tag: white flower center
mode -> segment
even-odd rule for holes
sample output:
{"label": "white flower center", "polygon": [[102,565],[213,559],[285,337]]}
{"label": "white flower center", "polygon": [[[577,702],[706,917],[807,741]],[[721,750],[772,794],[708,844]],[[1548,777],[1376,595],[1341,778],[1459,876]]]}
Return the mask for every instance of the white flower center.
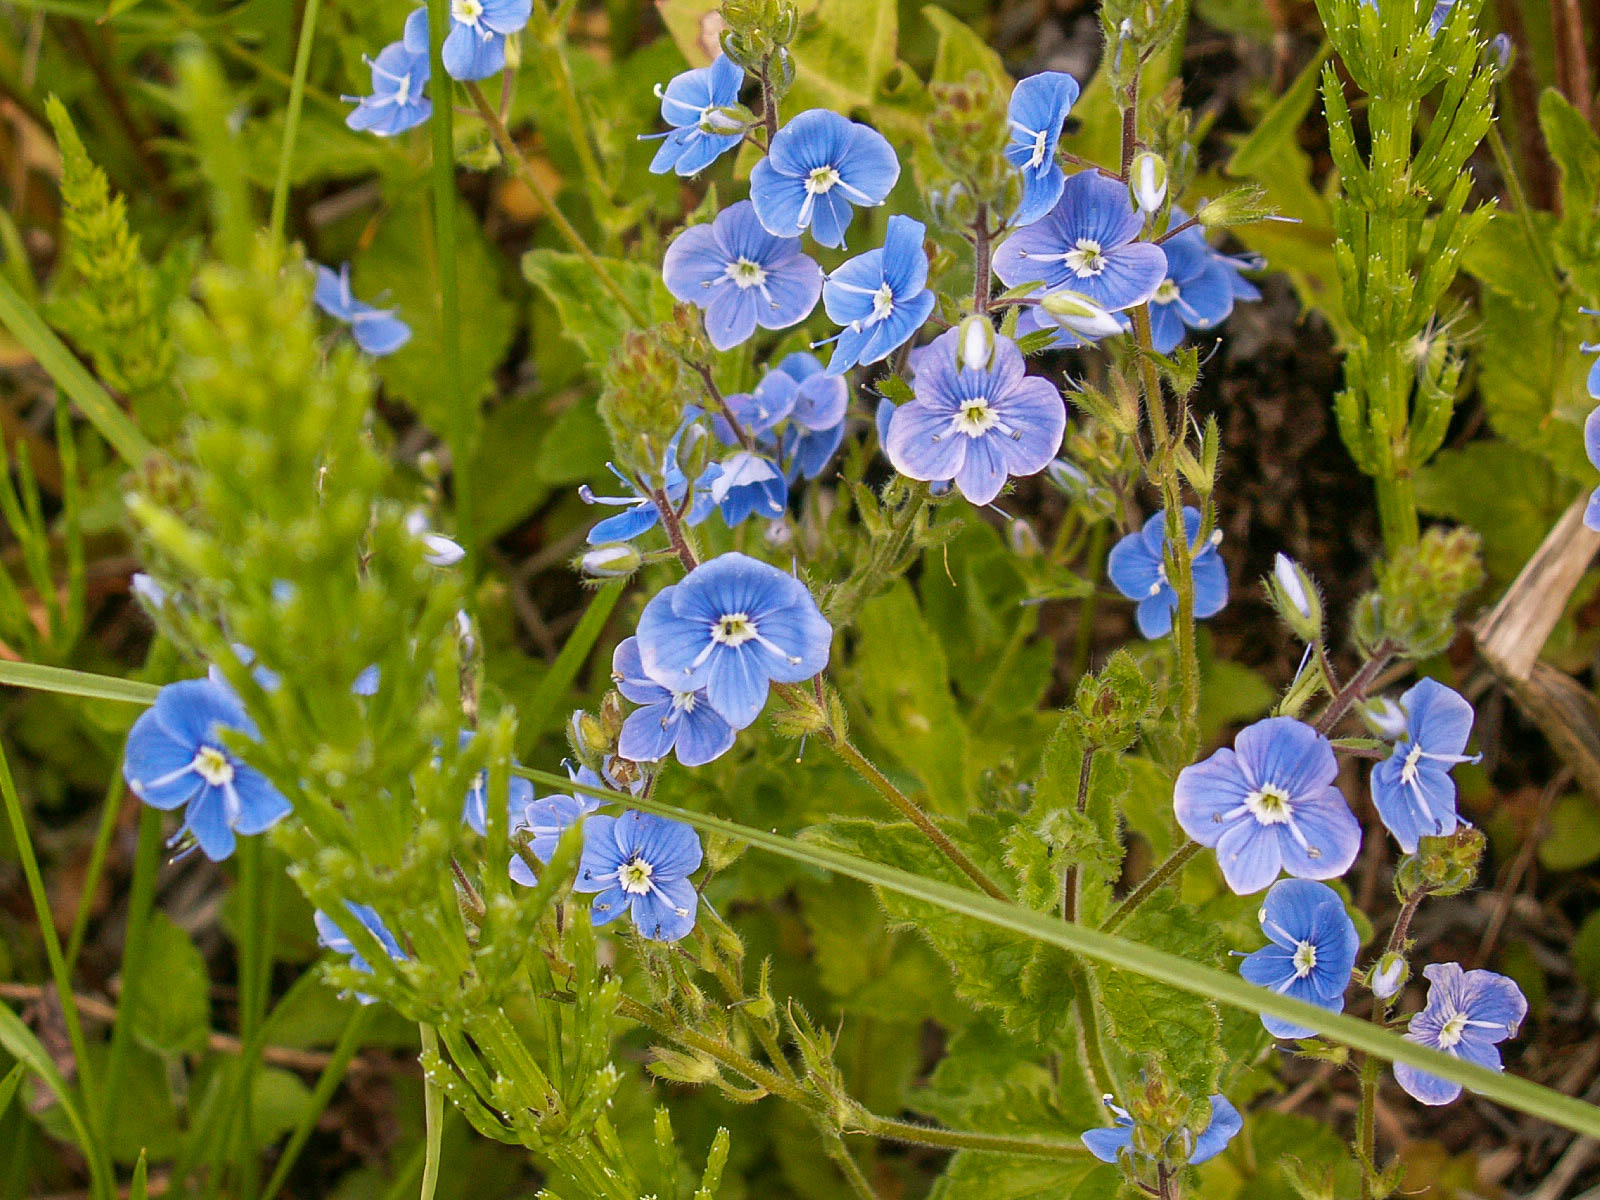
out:
{"label": "white flower center", "polygon": [[757,626],[745,612],[723,615],[711,626],[711,637],[714,642],[733,647],[737,647],[759,636]]}
{"label": "white flower center", "polygon": [[1045,158],[1046,150],[1047,134],[1043,130],[1034,134],[1034,146],[1028,164],[1029,168],[1036,168],[1041,165]]}
{"label": "white flower center", "polygon": [[1300,941],[1293,956],[1293,962],[1296,978],[1303,979],[1307,977],[1315,967],[1317,962],[1317,949],[1310,941]]}
{"label": "white flower center", "polygon": [[673,708],[687,714],[694,712],[697,704],[695,692],[684,692],[674,692],[671,703]]}
{"label": "white flower center", "polygon": [[1175,302],[1180,298],[1180,289],[1174,279],[1168,278],[1161,283],[1152,298],[1152,303],[1165,305]]}
{"label": "white flower center", "polygon": [[841,181],[841,176],[838,170],[832,166],[823,166],[811,170],[805,180],[805,190],[812,195],[825,194]]}
{"label": "white flower center", "polygon": [[1292,814],[1289,794],[1279,786],[1268,783],[1245,796],[1244,805],[1260,824],[1267,825],[1287,823],[1291,821]]}
{"label": "white flower center", "polygon": [[1064,260],[1069,269],[1080,278],[1099,275],[1105,268],[1105,256],[1099,242],[1088,238],[1079,238],[1074,247],[1064,255]]}
{"label": "white flower center", "polygon": [[954,424],[958,431],[974,438],[981,436],[996,425],[998,418],[996,413],[991,409],[988,398],[979,396],[964,402]]}
{"label": "white flower center", "polygon": [[618,880],[624,891],[633,894],[646,894],[652,890],[653,865],[641,859],[634,858],[623,864],[618,870]]}
{"label": "white flower center", "polygon": [[457,22],[476,28],[484,8],[482,0],[452,0],[451,7],[452,18]]}
{"label": "white flower center", "polygon": [[210,786],[219,787],[231,784],[234,778],[234,767],[222,751],[211,746],[202,746],[191,763],[193,768]]}
{"label": "white flower center", "polygon": [[1420,760],[1425,756],[1421,743],[1413,743],[1402,765],[1401,774],[1401,785],[1410,785],[1415,783],[1417,778]]}
{"label": "white flower center", "polygon": [[1438,1043],[1440,1049],[1445,1050],[1451,1049],[1461,1041],[1465,1029],[1470,1022],[1466,1013],[1456,1013],[1447,1019],[1442,1026],[1439,1034]]}
{"label": "white flower center", "polygon": [[767,273],[763,266],[747,258],[742,257],[726,265],[723,275],[742,290],[761,286],[766,281]]}
{"label": "white flower center", "polygon": [[893,310],[894,300],[894,294],[890,285],[886,282],[873,294],[873,309],[868,323],[880,321],[888,317]]}

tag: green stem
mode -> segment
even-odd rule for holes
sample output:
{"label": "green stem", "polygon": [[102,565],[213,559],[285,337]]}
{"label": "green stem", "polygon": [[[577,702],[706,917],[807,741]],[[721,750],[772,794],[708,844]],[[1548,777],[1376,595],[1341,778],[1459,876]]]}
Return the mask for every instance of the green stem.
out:
{"label": "green stem", "polygon": [[[113,771],[106,792],[80,894],[80,898],[68,939],[65,957],[69,976],[73,970],[83,945],[95,898],[126,789],[121,771]],[[119,754],[118,761],[124,756]]]}
{"label": "green stem", "polygon": [[1175,850],[1122,901],[1101,926],[1101,932],[1112,933],[1139,909],[1150,897],[1178,873],[1202,848],[1200,843],[1188,839]]}
{"label": "green stem", "polygon": [[842,583],[827,604],[827,616],[837,629],[853,623],[863,605],[876,594],[891,569],[896,566],[909,550],[919,516],[928,505],[930,495],[927,484],[917,483],[913,493],[903,504],[895,516],[889,531],[875,542],[867,566]]}
{"label": "green stem", "polygon": [[[420,1200],[433,1200],[438,1181],[442,1141],[443,1095],[435,1085],[425,1079],[425,1095],[426,1157],[421,1181]],[[424,1023],[419,1025],[420,1040],[423,1053],[438,1056],[438,1037],[432,1026]]]}
{"label": "green stem", "polygon": [[[80,1093],[87,1123],[97,1143],[102,1140],[100,1098],[67,966],[39,866],[6,755],[0,747],[0,786],[13,838],[45,949],[74,1057]],[[97,1153],[96,1148],[85,1146],[84,1153]]]}
{"label": "green stem", "polygon": [[1102,1041],[1098,1005],[1088,973],[1080,966],[1071,970],[1071,980],[1078,1004],[1079,1030],[1085,1061],[1096,1088],[1102,1095],[1116,1095],[1119,1090]]}
{"label": "green stem", "polygon": [[321,0],[306,0],[299,35],[285,117],[285,123],[270,211],[269,228],[274,243],[281,243],[284,238],[291,173],[305,93],[308,69]]}
{"label": "green stem", "polygon": [[845,1145],[841,1136],[836,1133],[825,1135],[825,1150],[838,1166],[853,1194],[859,1200],[878,1200],[876,1193]]}
{"label": "green stem", "polygon": [[1042,1138],[948,1129],[888,1118],[860,1111],[854,1118],[855,1127],[849,1131],[905,1144],[918,1145],[954,1151],[971,1151],[1050,1159],[1085,1160],[1089,1155],[1081,1143]]}
{"label": "green stem", "polygon": [[[1062,909],[1062,918],[1070,923],[1078,921],[1081,904],[1081,874],[1078,862],[1074,861],[1069,863],[1063,876]],[[1076,812],[1080,817],[1085,813],[1092,774],[1092,767],[1096,750],[1092,745],[1086,747],[1081,753],[1076,792]]]}
{"label": "green stem", "polygon": [[1517,215],[1531,255],[1556,292],[1565,291],[1564,285],[1547,255],[1543,239],[1534,226],[1529,203],[1518,172],[1511,158],[1497,122],[1491,122],[1487,138],[1497,165],[1509,193],[1513,208]]}
{"label": "green stem", "polygon": [[1360,1058],[1360,1098],[1358,1114],[1358,1152],[1361,1174],[1361,1200],[1373,1200],[1373,1178],[1376,1168],[1375,1116],[1377,1087],[1381,1061],[1374,1056],[1363,1054]]}
{"label": "green stem", "polygon": [[556,204],[554,197],[534,171],[527,159],[510,135],[499,115],[489,103],[476,83],[467,83],[466,88],[480,116],[488,127],[503,155],[530,189],[557,230],[636,325],[645,326],[652,323],[638,303],[612,276],[581,234]]}
{"label": "green stem", "polygon": [[282,1187],[316,1124],[343,1080],[350,1063],[359,1049],[374,1010],[370,1006],[358,1005],[348,1019],[314,1088],[309,1102],[284,1149],[264,1190],[262,1200],[273,1200]]}
{"label": "green stem", "polygon": [[113,1025],[102,1104],[102,1121],[109,1122],[118,1111],[122,1081],[125,1075],[131,1035],[130,1015],[136,1002],[136,991],[144,985],[143,959],[150,914],[153,908],[156,881],[160,866],[162,846],[162,813],[154,808],[141,805],[141,810],[124,937],[122,976],[126,982]]}

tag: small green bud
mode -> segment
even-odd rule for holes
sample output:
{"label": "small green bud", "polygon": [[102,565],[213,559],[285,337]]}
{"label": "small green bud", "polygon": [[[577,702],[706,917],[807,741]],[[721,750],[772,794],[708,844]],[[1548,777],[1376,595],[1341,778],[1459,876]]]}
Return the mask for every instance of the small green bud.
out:
{"label": "small green bud", "polygon": [[1091,338],[1109,337],[1122,332],[1122,325],[1112,313],[1081,293],[1064,289],[1049,293],[1038,304],[1055,322],[1064,328]]}
{"label": "small green bud", "polygon": [[658,1045],[652,1049],[653,1058],[647,1066],[650,1073],[659,1078],[673,1082],[699,1086],[713,1083],[721,1079],[720,1070],[715,1061],[708,1056],[688,1053]]}
{"label": "small green bud", "polygon": [[1476,828],[1461,825],[1453,834],[1442,837],[1424,837],[1420,839],[1418,850],[1401,861],[1395,871],[1395,893],[1404,901],[1420,895],[1453,896],[1467,890],[1475,882],[1486,843],[1486,836]]}
{"label": "small green bud", "polygon": [[1300,564],[1280,552],[1275,557],[1273,574],[1267,583],[1269,599],[1280,617],[1300,640],[1309,643],[1318,641],[1322,635],[1323,613],[1321,597],[1315,582]]}
{"label": "small green bud", "polygon": [[593,758],[607,752],[610,742],[605,726],[595,715],[580,709],[573,713],[569,722],[569,738],[575,752],[581,759]]}
{"label": "small green bud", "polygon": [[599,716],[599,723],[604,733],[606,747],[614,746],[619,735],[626,716],[622,695],[614,689],[606,693],[602,700]]}
{"label": "small green bud", "polygon": [[1276,211],[1268,201],[1266,191],[1258,185],[1250,184],[1233,189],[1214,199],[1205,201],[1197,209],[1195,216],[1200,225],[1208,229],[1229,227],[1258,222],[1276,218]]}
{"label": "small green bud", "polygon": [[986,371],[992,362],[996,341],[995,329],[989,318],[980,314],[972,314],[961,321],[957,342],[961,365],[971,371]]}
{"label": "small green bud", "polygon": [[679,343],[686,342],[682,323],[671,322],[651,330],[629,332],[608,365],[597,406],[619,456],[632,474],[649,482],[660,481],[667,447],[680,425],[687,402],[688,390]]}
{"label": "small green bud", "polygon": [[1130,191],[1134,203],[1143,213],[1152,214],[1159,210],[1165,201],[1168,188],[1168,169],[1165,159],[1151,151],[1143,151],[1135,155],[1130,168]]}
{"label": "small green bud", "polygon": [[1395,996],[1409,979],[1410,969],[1405,957],[1396,951],[1388,951],[1369,970],[1366,985],[1379,1000],[1387,1000]]}
{"label": "small green bud", "polygon": [[1093,746],[1120,752],[1133,744],[1149,716],[1154,699],[1153,687],[1141,671],[1135,658],[1126,649],[1118,649],[1098,673],[1087,674],[1080,680],[1075,693],[1074,706],[1080,718],[1085,739]]}
{"label": "small green bud", "polygon": [[579,559],[578,568],[584,574],[594,578],[624,578],[632,575],[642,565],[642,556],[631,544],[617,543],[596,547],[585,552]]}

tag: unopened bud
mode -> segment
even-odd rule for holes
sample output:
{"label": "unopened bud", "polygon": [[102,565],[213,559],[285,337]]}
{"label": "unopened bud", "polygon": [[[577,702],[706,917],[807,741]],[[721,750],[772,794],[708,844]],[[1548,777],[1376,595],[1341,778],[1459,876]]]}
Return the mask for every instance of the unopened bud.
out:
{"label": "unopened bud", "polygon": [[628,576],[638,569],[642,561],[642,555],[632,546],[625,543],[617,543],[594,548],[584,553],[580,561],[581,570],[589,576],[599,578],[612,578]]}
{"label": "unopened bud", "polygon": [[1397,702],[1387,697],[1379,697],[1368,701],[1358,708],[1358,713],[1369,729],[1379,737],[1391,741],[1398,739],[1407,731],[1407,715]]}
{"label": "unopened bud", "polygon": [[1134,157],[1130,170],[1130,190],[1134,202],[1140,210],[1148,214],[1157,211],[1165,201],[1168,187],[1168,170],[1164,158],[1152,152],[1142,151]]}
{"label": "unopened bud", "polygon": [[1492,38],[1486,50],[1487,57],[1492,58],[1501,76],[1509,70],[1514,58],[1515,47],[1508,34],[1501,33]]}
{"label": "unopened bud", "polygon": [[609,748],[620,734],[625,717],[622,698],[619,692],[613,690],[606,693],[602,700],[599,717],[599,723],[603,731],[604,743]]}
{"label": "unopened bud", "polygon": [[1408,980],[1410,972],[1405,957],[1398,952],[1390,951],[1382,956],[1369,973],[1367,983],[1369,988],[1378,999],[1386,1000],[1396,995]]}
{"label": "unopened bud", "polygon": [[1251,184],[1236,188],[1215,199],[1202,202],[1195,215],[1196,219],[1204,228],[1226,227],[1252,223],[1275,218],[1275,212],[1264,189],[1257,185]]}
{"label": "unopened bud", "polygon": [[1122,332],[1122,326],[1115,315],[1083,294],[1069,290],[1060,290],[1046,295],[1040,302],[1040,307],[1058,324],[1085,337],[1094,339],[1116,335]]}
{"label": "unopened bud", "polygon": [[601,753],[609,744],[605,728],[601,721],[592,714],[580,709],[573,713],[569,722],[569,733],[574,749],[579,755],[588,757]]}
{"label": "unopened bud", "polygon": [[994,328],[988,317],[978,314],[974,314],[965,318],[959,326],[958,343],[960,364],[969,371],[987,371],[993,358],[996,337]]}
{"label": "unopened bud", "polygon": [[1273,576],[1268,585],[1269,595],[1280,616],[1295,634],[1303,641],[1310,642],[1317,640],[1322,633],[1322,608],[1320,596],[1314,582],[1301,565],[1280,552],[1275,556]]}
{"label": "unopened bud", "polygon": [[1042,548],[1037,534],[1029,522],[1020,518],[1010,522],[1007,528],[1007,537],[1011,550],[1020,557],[1029,558],[1035,557],[1040,553]]}

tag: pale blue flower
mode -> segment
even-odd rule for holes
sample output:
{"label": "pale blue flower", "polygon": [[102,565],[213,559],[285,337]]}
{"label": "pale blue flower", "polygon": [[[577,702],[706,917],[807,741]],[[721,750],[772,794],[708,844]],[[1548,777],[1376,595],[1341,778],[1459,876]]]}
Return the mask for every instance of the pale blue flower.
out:
{"label": "pale blue flower", "polygon": [[[474,776],[464,802],[463,821],[481,836],[487,836],[487,797],[489,774],[485,769]],[[512,773],[509,778],[507,797],[507,814],[521,813],[534,799],[534,788],[530,780]],[[475,732],[463,730],[460,735],[460,745],[464,749],[475,737]],[[513,822],[515,817],[508,817],[508,823]]]}
{"label": "pale blue flower", "polygon": [[743,129],[717,111],[737,104],[745,72],[721,53],[709,67],[692,69],[676,76],[663,88],[657,87],[662,119],[674,129],[658,137],[665,138],[649,167],[654,174],[674,171],[681,176],[694,176],[742,140]]}
{"label": "pale blue flower", "polygon": [[1174,810],[1179,824],[1192,839],[1215,850],[1227,885],[1238,895],[1264,890],[1283,871],[1298,878],[1324,880],[1342,875],[1352,864],[1360,845],[1361,827],[1335,783],[1338,767],[1330,741],[1310,726],[1287,716],[1258,721],[1240,732],[1232,748],[1221,748],[1201,762],[1182,769],[1175,784]]}
{"label": "pale blue flower", "polygon": [[1371,778],[1372,797],[1382,820],[1406,853],[1416,852],[1421,837],[1450,835],[1457,828],[1456,785],[1450,773],[1455,764],[1477,761],[1478,757],[1463,754],[1474,719],[1472,705],[1457,692],[1431,678],[1424,678],[1402,695],[1398,704],[1406,719],[1391,756],[1374,767]]}
{"label": "pale blue flower", "polygon": [[156,809],[171,810],[186,806],[184,823],[172,841],[191,836],[204,854],[214,862],[229,857],[235,848],[235,834],[248,836],[261,833],[291,813],[291,804],[261,772],[243,762],[222,742],[221,730],[233,730],[253,740],[259,737],[257,728],[234,693],[207,678],[170,683],[161,689],[153,706],[142,713],[130,731],[123,768],[124,776],[135,795]]}
{"label": "pale blue flower", "polygon": [[624,720],[617,748],[623,758],[637,762],[657,762],[674,752],[683,766],[699,766],[717,759],[734,745],[735,730],[711,705],[705,690],[674,692],[645,675],[636,637],[630,637],[619,644],[613,656],[612,678],[621,694],[639,707]]}
{"label": "pale blue flower", "polygon": [[951,329],[932,342],[931,353],[919,361],[914,383],[915,399],[897,408],[891,418],[884,447],[896,470],[910,478],[928,482],[951,479],[972,504],[990,504],[1010,477],[1032,475],[1048,466],[1061,446],[1066,420],[1064,403],[1056,387],[1041,377],[1027,375],[1023,357],[1009,337],[996,336],[989,366],[976,370],[958,360],[960,329]]}
{"label": "pale blue flower", "polygon": [[[1515,981],[1487,970],[1464,971],[1459,964],[1429,964],[1422,973],[1431,982],[1426,1005],[1409,1022],[1406,1039],[1435,1049],[1465,1061],[1494,1070],[1504,1070],[1497,1043],[1515,1036],[1527,1013],[1527,1002]],[[1447,1104],[1461,1095],[1462,1086],[1408,1065],[1396,1063],[1393,1071],[1402,1088],[1420,1102],[1432,1106]]]}
{"label": "pale blue flower", "polygon": [[823,289],[824,306],[830,319],[845,327],[834,339],[835,347],[826,372],[838,376],[854,366],[880,361],[916,334],[932,313],[936,300],[926,286],[929,263],[922,246],[925,230],[924,224],[897,213],[889,219],[884,246],[848,260],[829,275]]}
{"label": "pale blue flower", "polygon": [[[442,58],[445,71],[451,78],[462,81],[478,81],[500,73],[506,66],[506,37],[519,31],[526,26],[532,11],[532,0],[450,0],[451,27],[442,47]],[[407,44],[426,46],[428,33],[425,9],[421,9],[422,17],[416,28],[414,37],[412,23],[408,21],[406,31]]]}
{"label": "pale blue flower", "polygon": [[[1219,1093],[1209,1096],[1210,1116],[1206,1127],[1197,1138],[1184,1129],[1178,1136],[1178,1144],[1173,1147],[1173,1160],[1198,1165],[1220,1154],[1243,1128],[1243,1118],[1235,1106]],[[1130,1113],[1107,1096],[1104,1102],[1115,1118],[1113,1126],[1085,1131],[1080,1137],[1089,1152],[1103,1162],[1116,1163],[1122,1154],[1133,1155],[1134,1121]]]}
{"label": "pale blue flower", "polygon": [[316,285],[313,297],[315,304],[329,315],[350,325],[353,338],[362,350],[374,356],[384,356],[401,348],[411,339],[412,332],[409,326],[394,315],[395,309],[382,310],[354,298],[350,288],[348,262],[337,272],[323,265],[315,265]]}
{"label": "pale blue flower", "polygon": [[[1137,602],[1136,619],[1142,636],[1153,640],[1169,634],[1178,599],[1166,574],[1167,534],[1165,510],[1160,510],[1148,519],[1140,532],[1124,536],[1108,556],[1108,578],[1124,596]],[[1202,619],[1215,615],[1228,603],[1227,568],[1219,553],[1220,530],[1214,530],[1211,538],[1201,545],[1193,545],[1202,521],[1198,509],[1184,506],[1184,525],[1191,544],[1195,618]]]}
{"label": "pale blue flower", "polygon": [[716,349],[726,350],[747,340],[758,328],[779,329],[794,325],[811,313],[824,284],[818,264],[801,252],[798,236],[775,236],[762,226],[750,201],[740,201],[721,211],[711,223],[688,226],[669,244],[663,264],[663,279],[673,296],[704,309],[707,334]]}
{"label": "pale blue flower", "polygon": [[595,815],[585,819],[583,856],[572,889],[578,893],[597,893],[591,908],[595,925],[605,924],[628,912],[642,937],[671,943],[687,935],[694,927],[699,897],[689,875],[700,867],[703,857],[699,835],[686,823],[629,810],[618,817]]}
{"label": "pale blue flower", "polygon": [[[1323,883],[1301,879],[1282,879],[1271,886],[1258,916],[1270,944],[1244,958],[1240,973],[1251,983],[1334,1012],[1341,1012],[1361,940],[1338,894]],[[1274,1037],[1299,1039],[1315,1036],[1315,1031],[1263,1013],[1261,1021]]]}
{"label": "pale blue flower", "polygon": [[[1192,226],[1161,244],[1167,259],[1167,275],[1148,302],[1153,345],[1159,353],[1168,353],[1184,340],[1186,329],[1207,330],[1217,327],[1231,313],[1236,299],[1246,297],[1235,292],[1240,284],[1255,299],[1260,295],[1240,274],[1237,261],[1215,252],[1208,244],[1200,227]],[[1189,218],[1175,205],[1170,214],[1169,228],[1180,225]]]}
{"label": "pale blue flower", "polygon": [[1010,140],[1005,152],[1007,159],[1023,176],[1023,197],[1012,222],[1015,226],[1026,226],[1038,220],[1051,210],[1059,199],[1067,177],[1055,156],[1063,124],[1080,93],[1079,83],[1069,74],[1052,71],[1039,73],[1019,81],[1014,88],[1008,109]]}
{"label": "pale blue flower", "polygon": [[[514,841],[523,835],[527,836],[529,850],[540,863],[548,863],[558,847],[561,838],[568,828],[599,808],[604,801],[591,793],[575,789],[570,793],[550,794],[531,801],[519,811],[513,810],[511,834]],[[587,766],[575,767],[569,762],[566,769],[574,784],[593,789],[620,791]],[[510,878],[524,886],[533,886],[537,880],[532,868],[520,854],[513,854],[510,864]]]}
{"label": "pale blue flower", "polygon": [[1009,288],[1038,281],[1046,293],[1062,289],[1079,293],[1106,310],[1119,311],[1149,301],[1167,276],[1167,259],[1160,245],[1136,240],[1143,228],[1143,216],[1134,209],[1125,183],[1088,169],[1067,178],[1057,205],[1041,219],[1011,234],[994,252],[994,272]]}
{"label": "pale blue flower", "polygon": [[782,444],[782,456],[786,477],[792,485],[798,477],[815,478],[821,473],[842,442],[849,403],[849,385],[842,376],[827,374],[819,360],[809,353],[797,352],[786,355],[773,374],[785,375],[797,382],[795,398]]}
{"label": "pale blue flower", "polygon": [[793,239],[809,228],[819,245],[841,247],[856,207],[881,205],[899,177],[899,163],[892,148],[882,134],[831,111],[814,108],[798,115],[781,128],[773,139],[766,157],[751,170],[750,198],[762,224],[775,236]]}
{"label": "pale blue flower", "polygon": [[[349,128],[359,131],[369,131],[382,136],[391,136],[425,123],[431,117],[432,103],[424,93],[431,71],[425,28],[426,9],[418,9],[407,19],[408,35],[403,40],[384,47],[374,59],[365,59],[371,71],[372,94],[365,97],[342,96],[343,101],[356,103],[358,107],[345,118]],[[408,30],[419,16],[425,22],[420,49],[414,49],[417,40]]]}
{"label": "pale blue flower", "polygon": [[[351,967],[364,974],[374,974],[371,965],[361,954],[354,943],[326,913],[319,910],[314,913],[314,923],[319,944],[337,954],[347,956]],[[351,914],[374,935],[393,960],[405,961],[408,957],[376,911],[370,906],[345,900],[345,905]],[[354,996],[363,1006],[375,1002],[375,997],[357,991]]]}
{"label": "pale blue flower", "polygon": [[[1584,438],[1586,454],[1592,465],[1600,469],[1600,406],[1587,416],[1584,427]],[[1600,487],[1592,492],[1584,517],[1584,524],[1591,530],[1600,531]],[[1596,372],[1591,372],[1590,389],[1592,395],[1600,382],[1596,375],[1600,372],[1600,360],[1596,360]]]}
{"label": "pale blue flower", "polygon": [[646,605],[637,630],[638,647],[644,674],[671,692],[704,691],[712,707],[737,730],[747,727],[766,703],[770,682],[796,683],[816,675],[827,664],[833,632],[804,583],[772,566],[734,551],[701,564],[677,584],[666,587]]}

